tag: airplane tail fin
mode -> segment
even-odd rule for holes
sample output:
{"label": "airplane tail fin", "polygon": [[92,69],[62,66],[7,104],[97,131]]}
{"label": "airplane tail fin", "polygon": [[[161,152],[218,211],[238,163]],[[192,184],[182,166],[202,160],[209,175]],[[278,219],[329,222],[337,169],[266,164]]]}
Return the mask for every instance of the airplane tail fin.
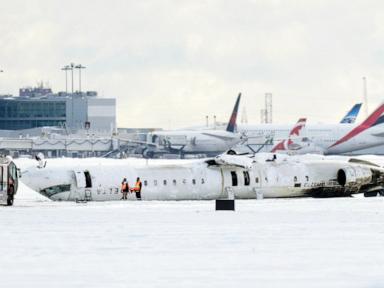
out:
{"label": "airplane tail fin", "polygon": [[306,123],[306,118],[300,118],[298,121],[290,131],[288,139],[284,140],[283,140],[277,144],[272,148],[271,152],[276,152],[279,150],[289,150],[289,146],[293,144],[294,143],[291,139],[292,136],[299,136],[301,131],[305,127]]}
{"label": "airplane tail fin", "polygon": [[356,103],[352,108],[345,116],[341,121],[340,123],[354,123],[359,113],[360,109],[362,105],[362,103]]}
{"label": "airplane tail fin", "polygon": [[348,133],[336,142],[329,147],[333,147],[337,145],[347,141],[359,134],[367,129],[380,124],[384,124],[384,103],[383,103],[372,113],[359,125],[353,129]]}
{"label": "airplane tail fin", "polygon": [[296,124],[295,125],[290,132],[289,137],[290,138],[292,136],[299,136],[300,133],[303,128],[305,127],[306,123],[306,118],[300,118]]}
{"label": "airplane tail fin", "polygon": [[238,112],[239,105],[241,97],[241,93],[239,93],[232,113],[226,129],[227,132],[235,132],[237,116]]}
{"label": "airplane tail fin", "polygon": [[275,153],[278,151],[283,151],[288,149],[287,140],[282,140],[273,147],[270,152]]}

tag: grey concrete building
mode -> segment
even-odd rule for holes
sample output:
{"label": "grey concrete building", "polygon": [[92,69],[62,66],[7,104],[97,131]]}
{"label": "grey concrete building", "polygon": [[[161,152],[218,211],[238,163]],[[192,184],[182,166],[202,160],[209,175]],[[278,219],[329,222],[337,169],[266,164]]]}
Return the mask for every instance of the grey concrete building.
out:
{"label": "grey concrete building", "polygon": [[37,88],[20,89],[20,96],[16,97],[8,96],[0,96],[0,130],[18,130],[49,126],[57,126],[72,130],[87,129],[94,131],[101,131],[106,132],[116,130],[116,100],[113,98],[98,98],[96,92],[85,92],[70,94],[62,92],[55,94],[49,89]]}

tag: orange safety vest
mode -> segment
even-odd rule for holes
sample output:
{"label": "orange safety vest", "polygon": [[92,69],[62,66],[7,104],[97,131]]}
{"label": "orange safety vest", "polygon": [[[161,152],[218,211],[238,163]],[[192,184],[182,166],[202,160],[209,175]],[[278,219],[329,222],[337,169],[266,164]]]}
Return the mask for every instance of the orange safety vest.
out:
{"label": "orange safety vest", "polygon": [[124,192],[128,191],[128,184],[126,183],[122,183],[121,188],[122,191]]}
{"label": "orange safety vest", "polygon": [[137,181],[134,188],[132,189],[136,192],[139,192],[141,188],[141,181]]}

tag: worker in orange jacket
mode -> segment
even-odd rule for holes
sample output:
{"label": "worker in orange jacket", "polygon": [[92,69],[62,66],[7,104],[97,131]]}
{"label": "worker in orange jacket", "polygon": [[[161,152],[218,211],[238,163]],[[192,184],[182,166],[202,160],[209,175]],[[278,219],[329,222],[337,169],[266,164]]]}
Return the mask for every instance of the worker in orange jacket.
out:
{"label": "worker in orange jacket", "polygon": [[129,191],[129,185],[126,178],[124,178],[121,184],[121,193],[123,194],[121,200],[127,200],[127,195]]}
{"label": "worker in orange jacket", "polygon": [[141,200],[141,196],[142,182],[141,182],[139,177],[137,177],[135,186],[131,189],[131,192],[135,192],[137,200]]}

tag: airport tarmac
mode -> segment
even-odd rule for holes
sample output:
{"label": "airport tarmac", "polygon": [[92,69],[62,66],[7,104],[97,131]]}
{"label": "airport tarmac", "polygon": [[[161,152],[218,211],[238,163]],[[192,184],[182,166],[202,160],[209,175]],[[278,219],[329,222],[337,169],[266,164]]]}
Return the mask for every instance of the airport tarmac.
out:
{"label": "airport tarmac", "polygon": [[54,202],[45,199],[21,186],[14,207],[0,207],[1,234],[0,241],[0,287],[321,287],[384,287],[384,197],[370,198],[357,197],[351,198],[316,199],[309,198],[293,199],[236,200],[236,211],[214,211],[214,201],[191,201],[169,202],[150,201],[82,203]]}

